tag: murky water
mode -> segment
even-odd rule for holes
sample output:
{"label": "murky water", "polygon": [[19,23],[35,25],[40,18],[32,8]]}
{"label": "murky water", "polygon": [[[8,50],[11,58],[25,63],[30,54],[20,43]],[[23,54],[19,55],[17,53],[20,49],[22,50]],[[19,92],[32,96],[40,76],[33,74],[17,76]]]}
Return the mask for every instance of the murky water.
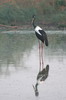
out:
{"label": "murky water", "polygon": [[46,81],[40,84],[39,87],[39,97],[36,98],[34,94],[34,90],[33,89],[32,84],[35,84],[36,80],[36,76],[38,72],[39,68],[39,58],[38,45],[38,41],[34,34],[32,33],[19,34],[13,33],[15,34],[8,33],[0,34],[0,99],[3,100],[37,100],[35,99],[42,100],[66,100],[66,77],[65,79],[66,73],[66,35],[61,32],[58,35],[57,30],[56,32],[52,34],[48,33],[49,45],[48,47],[44,46],[44,61],[45,67],[48,63],[50,67],[49,74],[49,76]]}

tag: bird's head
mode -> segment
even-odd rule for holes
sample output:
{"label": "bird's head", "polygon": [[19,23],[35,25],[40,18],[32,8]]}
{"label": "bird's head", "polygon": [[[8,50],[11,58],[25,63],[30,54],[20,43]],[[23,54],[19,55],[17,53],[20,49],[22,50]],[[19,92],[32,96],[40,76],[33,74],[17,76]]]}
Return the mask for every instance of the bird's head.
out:
{"label": "bird's head", "polygon": [[32,18],[35,18],[35,15],[33,15]]}
{"label": "bird's head", "polygon": [[37,90],[35,93],[36,98],[38,95],[39,97],[39,92]]}
{"label": "bird's head", "polygon": [[33,23],[35,19],[35,15],[33,15],[32,18],[32,23]]}

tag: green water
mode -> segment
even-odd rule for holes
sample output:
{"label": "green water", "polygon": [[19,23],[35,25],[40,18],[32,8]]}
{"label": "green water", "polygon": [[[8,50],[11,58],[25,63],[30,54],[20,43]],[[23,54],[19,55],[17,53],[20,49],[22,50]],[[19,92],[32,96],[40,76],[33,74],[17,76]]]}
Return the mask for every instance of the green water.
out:
{"label": "green water", "polygon": [[[34,45],[37,45],[38,47],[38,41],[34,34],[28,34],[30,33],[22,34],[9,34],[5,33],[7,34],[0,34],[0,68],[3,67],[7,67],[11,64],[16,67],[16,66],[19,67],[20,59],[22,59],[22,58],[25,52],[26,53],[27,53],[29,57],[29,55]],[[63,34],[53,34],[49,35],[48,33],[49,46],[47,50],[45,46],[45,49],[46,55],[59,55],[57,56],[62,55],[60,56],[66,55],[66,35],[62,33]]]}
{"label": "green water", "polygon": [[25,52],[28,53],[28,56],[33,46],[36,42],[34,35],[30,34],[0,34],[0,70],[1,68],[0,73],[2,69],[2,67],[4,67],[8,68],[10,65],[10,64],[15,67],[19,67],[20,59],[22,59],[23,56]]}

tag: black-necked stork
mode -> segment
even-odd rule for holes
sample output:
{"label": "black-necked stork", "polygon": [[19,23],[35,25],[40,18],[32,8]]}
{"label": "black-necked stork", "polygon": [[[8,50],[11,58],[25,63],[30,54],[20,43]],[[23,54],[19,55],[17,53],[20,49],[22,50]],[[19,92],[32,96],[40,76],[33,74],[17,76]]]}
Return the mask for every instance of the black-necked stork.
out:
{"label": "black-necked stork", "polygon": [[[40,71],[41,69],[41,65],[43,70],[44,63],[43,60],[43,54],[44,42],[47,47],[48,45],[48,41],[46,32],[41,28],[40,27],[35,25],[35,15],[33,15],[32,20],[32,24],[34,28],[36,36],[37,36],[38,40],[40,40],[39,43],[39,54],[40,66]],[[41,40],[41,44],[40,42]]]}

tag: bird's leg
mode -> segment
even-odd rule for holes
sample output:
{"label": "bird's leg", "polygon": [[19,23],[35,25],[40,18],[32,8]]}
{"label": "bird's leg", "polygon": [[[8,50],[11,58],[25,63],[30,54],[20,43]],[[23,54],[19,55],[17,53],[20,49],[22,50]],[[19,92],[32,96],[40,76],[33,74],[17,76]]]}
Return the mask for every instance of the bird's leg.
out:
{"label": "bird's leg", "polygon": [[44,54],[43,51],[44,53],[44,43],[42,43],[42,70],[44,67],[44,56],[43,58]]}
{"label": "bird's leg", "polygon": [[40,40],[39,43],[39,73],[41,70],[41,51]]}

